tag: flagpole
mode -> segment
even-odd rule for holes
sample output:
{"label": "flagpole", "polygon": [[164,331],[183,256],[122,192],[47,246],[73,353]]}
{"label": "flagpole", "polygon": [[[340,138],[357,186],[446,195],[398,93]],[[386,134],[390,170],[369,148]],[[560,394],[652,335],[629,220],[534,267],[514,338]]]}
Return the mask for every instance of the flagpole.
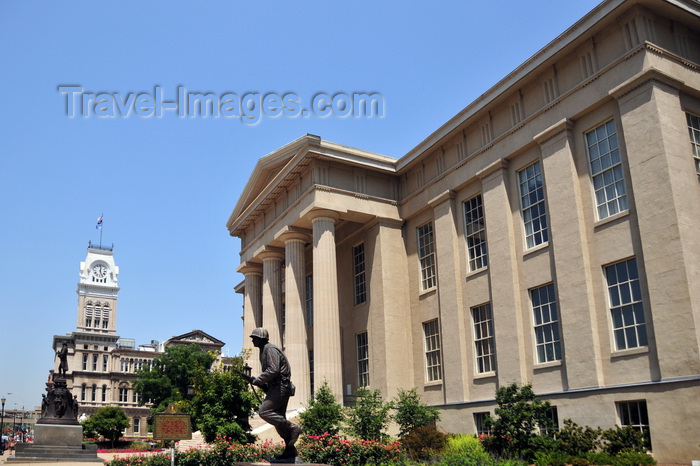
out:
{"label": "flagpole", "polygon": [[[100,225],[100,249],[102,249],[102,225]],[[100,219],[102,220],[103,218],[103,214],[102,212]]]}

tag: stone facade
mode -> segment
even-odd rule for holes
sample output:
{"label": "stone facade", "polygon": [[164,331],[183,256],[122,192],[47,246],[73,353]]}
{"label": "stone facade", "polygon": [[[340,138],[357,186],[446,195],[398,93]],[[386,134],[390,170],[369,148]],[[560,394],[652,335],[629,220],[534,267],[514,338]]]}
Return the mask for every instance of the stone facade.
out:
{"label": "stone facade", "polygon": [[[137,377],[137,370],[147,367],[168,346],[197,344],[206,350],[220,351],[225,343],[200,330],[195,330],[169,339],[162,343],[154,340],[148,345],[136,345],[134,339],[122,338],[116,333],[119,267],[115,265],[112,247],[107,248],[90,245],[84,262],[80,263],[80,279],[77,290],[78,296],[77,326],[75,331],[62,335],[53,335],[53,347],[57,352],[65,342],[68,347],[68,369],[66,380],[69,388],[79,404],[78,419],[91,416],[98,408],[105,406],[119,406],[124,410],[131,423],[124,434],[128,437],[148,437],[147,421],[150,414],[150,404],[139,406],[139,399],[131,384]],[[57,375],[60,361],[57,356],[54,368],[50,373],[47,387],[52,385],[52,381]]]}
{"label": "stone facade", "polygon": [[236,289],[244,295],[244,337],[261,324],[288,353],[299,394],[289,405],[298,409],[324,379],[340,399],[349,404],[358,385],[380,390],[387,400],[401,388],[418,387],[424,401],[442,409],[441,427],[450,432],[477,433],[484,413],[494,413],[494,391],[509,382],[528,383],[555,406],[560,427],[567,417],[582,425],[610,427],[629,423],[648,433],[652,452],[659,462],[689,462],[700,457],[700,285],[700,119],[700,4],[689,0],[606,0],[398,160],[326,141],[309,134],[260,159],[227,223],[231,235],[240,238],[242,283]]}

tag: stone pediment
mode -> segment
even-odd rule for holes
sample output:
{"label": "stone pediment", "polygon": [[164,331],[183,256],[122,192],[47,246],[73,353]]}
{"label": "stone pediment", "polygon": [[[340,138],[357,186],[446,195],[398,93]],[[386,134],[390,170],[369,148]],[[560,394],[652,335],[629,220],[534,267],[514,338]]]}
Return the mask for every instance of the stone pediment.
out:
{"label": "stone pediment", "polygon": [[197,344],[206,349],[215,349],[220,350],[226,343],[200,330],[194,330],[190,332],[170,338],[164,345],[167,346]]}
{"label": "stone pediment", "polygon": [[268,186],[274,181],[276,177],[301,149],[311,141],[317,142],[321,139],[316,136],[310,135],[305,135],[275,151],[266,155],[259,159],[249,180],[244,189],[231,215],[231,219],[235,219],[263,193]]}

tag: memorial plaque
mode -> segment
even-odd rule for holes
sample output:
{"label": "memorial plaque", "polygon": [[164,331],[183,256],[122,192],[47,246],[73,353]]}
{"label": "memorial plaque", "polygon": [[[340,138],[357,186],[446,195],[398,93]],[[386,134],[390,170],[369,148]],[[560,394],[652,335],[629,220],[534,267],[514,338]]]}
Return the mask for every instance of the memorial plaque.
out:
{"label": "memorial plaque", "polygon": [[157,440],[183,440],[192,438],[192,433],[190,415],[183,413],[179,413],[176,405],[170,404],[164,413],[158,413],[154,415],[153,438]]}

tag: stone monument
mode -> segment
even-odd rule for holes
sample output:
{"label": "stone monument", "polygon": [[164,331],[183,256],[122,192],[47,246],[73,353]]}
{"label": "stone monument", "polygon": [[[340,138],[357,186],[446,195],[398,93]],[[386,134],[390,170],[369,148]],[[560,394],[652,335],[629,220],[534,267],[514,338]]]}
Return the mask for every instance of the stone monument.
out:
{"label": "stone monument", "polygon": [[15,463],[28,462],[44,462],[48,463],[63,462],[90,462],[103,463],[103,460],[97,457],[97,445],[83,445],[83,429],[78,420],[78,402],[67,386],[66,376],[68,369],[67,359],[68,347],[64,341],[61,349],[56,354],[60,359],[58,374],[54,374],[53,380],[49,380],[46,385],[47,394],[42,396],[41,417],[36,423],[34,429],[34,443],[17,444],[14,457],[9,457],[6,461]]}

